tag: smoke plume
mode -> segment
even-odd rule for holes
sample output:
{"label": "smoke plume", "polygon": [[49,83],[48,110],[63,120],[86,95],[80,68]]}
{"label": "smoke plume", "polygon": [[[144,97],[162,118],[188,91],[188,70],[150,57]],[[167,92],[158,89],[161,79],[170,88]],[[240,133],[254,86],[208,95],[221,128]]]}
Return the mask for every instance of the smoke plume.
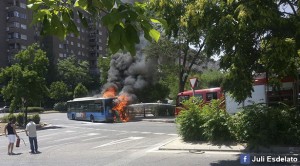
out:
{"label": "smoke plume", "polygon": [[153,84],[157,81],[156,77],[157,73],[157,66],[158,64],[156,59],[146,58],[142,51],[146,44],[145,40],[141,40],[141,42],[136,48],[137,51],[136,56],[133,56],[128,53],[117,53],[111,57],[110,68],[108,72],[108,76],[107,83],[103,86],[102,91],[102,95],[108,88],[113,87],[119,91],[119,95],[126,94],[129,99],[129,104],[137,102],[137,97],[135,94],[136,91],[141,90],[147,86]]}

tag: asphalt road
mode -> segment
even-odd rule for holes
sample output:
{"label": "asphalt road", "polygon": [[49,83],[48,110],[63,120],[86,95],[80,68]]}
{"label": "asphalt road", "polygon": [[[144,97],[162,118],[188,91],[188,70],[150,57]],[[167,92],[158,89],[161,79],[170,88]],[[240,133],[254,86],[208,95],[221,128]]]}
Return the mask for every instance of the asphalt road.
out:
{"label": "asphalt road", "polygon": [[159,147],[176,138],[177,134],[175,123],[165,123],[140,121],[123,123],[93,123],[89,122],[68,120],[65,113],[53,113],[51,114],[41,114],[41,121],[47,123],[51,126],[46,129],[38,131],[39,154],[30,154],[29,142],[24,132],[18,134],[25,140],[26,146],[22,143],[19,148],[14,148],[14,152],[18,155],[7,155],[7,146],[8,142],[6,136],[0,136],[0,165],[11,166],[70,166],[128,166],[149,166],[161,166],[170,165],[174,166],[199,165],[204,166],[209,165],[213,166],[234,165],[239,165],[239,153],[233,153],[208,152],[202,153],[191,153],[187,151],[162,151],[158,150]]}

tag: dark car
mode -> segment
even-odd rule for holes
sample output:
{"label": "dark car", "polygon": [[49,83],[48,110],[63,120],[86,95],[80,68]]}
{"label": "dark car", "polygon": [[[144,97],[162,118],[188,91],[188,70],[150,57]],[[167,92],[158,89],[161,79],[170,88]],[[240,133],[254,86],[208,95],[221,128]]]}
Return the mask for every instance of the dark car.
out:
{"label": "dark car", "polygon": [[0,113],[4,113],[9,112],[9,106],[5,106],[1,108],[0,109]]}

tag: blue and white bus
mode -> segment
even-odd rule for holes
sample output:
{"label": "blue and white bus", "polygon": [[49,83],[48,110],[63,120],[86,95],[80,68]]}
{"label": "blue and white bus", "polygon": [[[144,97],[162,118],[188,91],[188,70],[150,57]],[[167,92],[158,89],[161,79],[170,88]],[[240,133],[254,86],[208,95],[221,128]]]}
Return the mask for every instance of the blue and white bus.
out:
{"label": "blue and white bus", "polygon": [[116,98],[103,98],[89,97],[86,97],[82,98],[76,98],[67,102],[68,111],[67,114],[68,119],[77,120],[85,120],[93,122],[97,121],[100,122],[113,122],[114,120],[114,111],[112,110],[114,106],[114,99]]}

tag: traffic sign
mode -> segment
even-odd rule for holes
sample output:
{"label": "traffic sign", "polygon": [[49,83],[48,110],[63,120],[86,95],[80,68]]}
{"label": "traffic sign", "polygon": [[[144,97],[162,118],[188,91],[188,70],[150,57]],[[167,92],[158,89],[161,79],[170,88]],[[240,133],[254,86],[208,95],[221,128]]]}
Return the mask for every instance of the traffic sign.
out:
{"label": "traffic sign", "polygon": [[190,80],[190,84],[192,88],[193,90],[197,84],[198,80],[197,78],[191,78]]}

